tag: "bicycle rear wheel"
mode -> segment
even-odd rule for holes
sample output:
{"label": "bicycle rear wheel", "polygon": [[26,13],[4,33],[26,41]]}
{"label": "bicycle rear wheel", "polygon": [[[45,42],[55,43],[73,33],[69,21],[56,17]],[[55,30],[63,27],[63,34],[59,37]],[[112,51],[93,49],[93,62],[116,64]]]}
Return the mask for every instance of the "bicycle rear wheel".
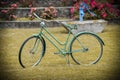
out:
{"label": "bicycle rear wheel", "polygon": [[97,63],[100,59],[102,55],[103,51],[103,44],[99,37],[91,33],[82,33],[78,35],[73,39],[73,40],[70,47],[70,49],[71,53],[72,51],[71,56],[75,63],[76,62],[77,64],[88,65]]}
{"label": "bicycle rear wheel", "polygon": [[25,40],[20,49],[19,54],[19,62],[20,64],[23,68],[28,67],[33,67],[39,64],[45,52],[45,43],[43,38],[41,36],[40,38],[37,36],[31,36],[33,37],[29,37],[29,38]]}

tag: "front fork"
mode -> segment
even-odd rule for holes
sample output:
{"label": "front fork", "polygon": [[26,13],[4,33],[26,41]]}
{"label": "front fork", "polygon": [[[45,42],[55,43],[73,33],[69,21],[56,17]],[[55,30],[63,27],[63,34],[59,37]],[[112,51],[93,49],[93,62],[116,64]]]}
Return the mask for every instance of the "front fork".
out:
{"label": "front fork", "polygon": [[[38,47],[40,42],[43,44],[43,50],[42,54],[43,52],[42,56],[44,56],[46,49],[46,43],[43,37],[42,38],[42,33],[38,33],[40,34],[33,34],[33,36],[35,36],[39,38],[40,39],[37,39],[34,45],[33,50],[36,51]],[[36,46],[36,44],[37,44],[37,45]]]}
{"label": "front fork", "polygon": [[36,39],[36,40],[33,47],[30,51],[31,54],[35,54],[36,51],[37,53],[38,46],[40,42],[40,40]]}

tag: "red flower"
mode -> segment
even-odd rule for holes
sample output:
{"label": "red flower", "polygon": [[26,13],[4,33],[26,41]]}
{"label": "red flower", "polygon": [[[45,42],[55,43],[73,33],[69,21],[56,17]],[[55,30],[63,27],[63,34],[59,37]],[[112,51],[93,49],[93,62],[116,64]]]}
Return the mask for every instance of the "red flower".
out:
{"label": "red flower", "polygon": [[57,15],[57,13],[53,13],[53,16],[56,17]]}
{"label": "red flower", "polygon": [[36,11],[36,8],[32,7],[30,11],[30,13],[34,13],[32,12]]}
{"label": "red flower", "polygon": [[119,13],[115,13],[115,16],[118,17],[119,17]]}
{"label": "red flower", "polygon": [[105,11],[101,13],[102,17],[105,18],[107,17],[107,13]]}
{"label": "red flower", "polygon": [[110,8],[109,10],[112,14],[115,10],[114,8]]}
{"label": "red flower", "polygon": [[111,8],[113,6],[111,4],[107,3],[106,4],[107,8]]}
{"label": "red flower", "polygon": [[98,5],[97,4],[95,0],[90,0],[90,5],[93,9],[94,8]]}
{"label": "red flower", "polygon": [[12,16],[15,20],[17,17],[16,15],[12,15]]}
{"label": "red flower", "polygon": [[79,10],[79,4],[78,1],[75,5],[76,10]]}
{"label": "red flower", "polygon": [[29,4],[29,7],[32,7],[32,4]]}
{"label": "red flower", "polygon": [[85,3],[89,2],[87,1],[89,0],[84,0]]}
{"label": "red flower", "polygon": [[74,7],[71,7],[70,9],[70,13],[73,14],[74,12]]}
{"label": "red flower", "polygon": [[10,6],[13,8],[17,8],[18,5],[16,4],[11,4]]}
{"label": "red flower", "polygon": [[104,8],[104,4],[100,4],[98,7],[98,11],[102,10]]}
{"label": "red flower", "polygon": [[1,13],[8,13],[9,10],[1,10]]}
{"label": "red flower", "polygon": [[71,15],[71,19],[75,18],[74,17],[73,14],[74,16],[74,7],[71,7],[70,10]]}
{"label": "red flower", "polygon": [[120,10],[118,9],[116,9],[115,12],[115,16],[119,17],[120,15]]}
{"label": "red flower", "polygon": [[9,20],[13,20],[14,18],[14,20],[18,18],[16,17],[18,16],[10,14],[9,16]]}

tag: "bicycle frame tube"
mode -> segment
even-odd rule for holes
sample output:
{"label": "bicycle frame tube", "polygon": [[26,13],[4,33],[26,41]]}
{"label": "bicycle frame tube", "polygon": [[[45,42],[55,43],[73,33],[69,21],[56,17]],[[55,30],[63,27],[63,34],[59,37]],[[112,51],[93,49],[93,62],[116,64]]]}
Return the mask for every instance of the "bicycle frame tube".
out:
{"label": "bicycle frame tube", "polygon": [[[43,27],[40,29],[42,29],[39,34],[40,35],[44,37],[51,43],[53,44],[51,45],[54,45],[62,54],[66,54],[67,52],[66,53],[66,49],[68,42],[68,41],[70,37],[70,31],[68,34],[66,38],[65,42],[61,42],[52,34],[45,28],[47,26],[45,25],[40,26]],[[54,39],[59,45],[63,45],[64,47],[64,49],[59,48],[61,47],[58,47],[56,43],[54,43],[54,40],[53,42]],[[47,33],[53,40],[52,40],[42,31],[43,29],[46,33],[47,31]],[[65,51],[64,52],[64,50],[65,50]]]}

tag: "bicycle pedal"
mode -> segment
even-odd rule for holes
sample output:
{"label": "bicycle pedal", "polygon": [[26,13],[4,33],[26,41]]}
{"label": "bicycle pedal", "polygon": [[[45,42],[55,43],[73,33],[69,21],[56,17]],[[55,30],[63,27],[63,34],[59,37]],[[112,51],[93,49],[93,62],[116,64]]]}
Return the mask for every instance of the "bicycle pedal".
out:
{"label": "bicycle pedal", "polygon": [[54,52],[54,54],[61,54],[58,52]]}

